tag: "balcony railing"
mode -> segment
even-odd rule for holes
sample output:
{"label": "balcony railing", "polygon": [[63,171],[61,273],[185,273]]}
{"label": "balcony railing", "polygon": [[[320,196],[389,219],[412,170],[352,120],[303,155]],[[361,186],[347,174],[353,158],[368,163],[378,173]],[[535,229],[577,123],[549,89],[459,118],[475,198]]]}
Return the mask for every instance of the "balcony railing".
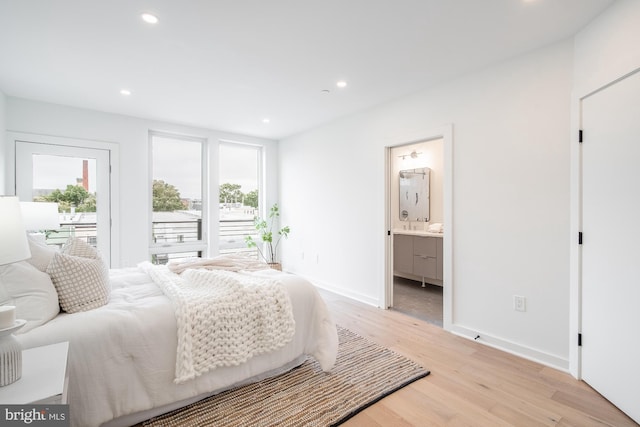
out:
{"label": "balcony railing", "polygon": [[251,236],[255,239],[257,238],[257,234],[253,220],[220,220],[220,227],[219,250],[220,254],[237,253],[248,253],[257,257],[257,252],[256,248],[248,248],[245,239],[247,236]]}
{"label": "balcony railing", "polygon": [[[218,249],[220,254],[241,253],[246,253],[257,257],[257,250],[254,248],[248,248],[245,242],[245,238],[250,235],[255,238],[257,234],[255,229],[253,220],[220,220]],[[153,234],[154,242],[159,243],[182,243],[195,242],[201,240],[202,234],[202,223],[200,219],[193,221],[173,221],[153,222]],[[201,252],[174,252],[172,253],[156,254],[152,257],[154,263],[161,264],[165,264],[169,261],[191,258],[197,256],[202,256]]]}
{"label": "balcony railing", "polygon": [[97,242],[97,231],[95,223],[65,223],[63,222],[58,230],[51,231],[47,233],[46,242],[49,245],[62,246],[71,236],[83,240],[90,245],[96,248]]}
{"label": "balcony railing", "polygon": [[[257,257],[257,250],[253,248],[248,248],[244,239],[251,234],[256,240],[257,236],[253,220],[221,220],[219,231],[219,254],[246,253]],[[202,239],[202,222],[200,218],[192,221],[157,221],[152,223],[152,234],[155,243],[181,243],[196,242]],[[61,223],[61,229],[48,233],[47,244],[61,246],[71,237],[80,238],[95,247],[97,243],[97,231],[95,223]],[[152,257],[154,263],[164,264],[171,260],[184,259],[203,255],[200,252],[186,252],[164,253],[156,254]]]}
{"label": "balcony railing", "polygon": [[157,221],[152,222],[152,234],[154,243],[175,243],[194,242],[202,239],[202,219],[197,219],[191,221],[187,220],[179,221]]}

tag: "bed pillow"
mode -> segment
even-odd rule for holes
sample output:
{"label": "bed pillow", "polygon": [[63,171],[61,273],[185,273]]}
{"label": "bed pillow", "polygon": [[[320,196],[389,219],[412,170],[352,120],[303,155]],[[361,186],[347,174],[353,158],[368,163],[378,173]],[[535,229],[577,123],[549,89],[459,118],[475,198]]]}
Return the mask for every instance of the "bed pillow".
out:
{"label": "bed pillow", "polygon": [[15,333],[24,333],[53,319],[60,311],[57,292],[48,274],[42,272],[25,261],[0,267],[0,305],[16,305],[16,319],[25,319],[27,323]]}
{"label": "bed pillow", "polygon": [[47,269],[47,273],[51,276],[52,281],[58,293],[60,308],[69,313],[73,313],[91,310],[103,306],[109,301],[110,289],[108,269],[96,249],[81,240],[71,237],[68,242],[64,245],[59,253],[55,253]]}
{"label": "bed pillow", "polygon": [[39,271],[45,272],[54,255],[58,251],[56,247],[50,246],[29,234],[28,235],[29,246],[31,254],[31,258],[26,261],[37,268]]}

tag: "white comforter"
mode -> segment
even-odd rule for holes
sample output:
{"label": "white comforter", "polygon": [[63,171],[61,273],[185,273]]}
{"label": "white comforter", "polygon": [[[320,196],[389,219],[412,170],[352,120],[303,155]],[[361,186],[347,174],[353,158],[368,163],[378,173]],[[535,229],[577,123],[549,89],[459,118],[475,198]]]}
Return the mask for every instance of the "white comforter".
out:
{"label": "white comforter", "polygon": [[178,340],[175,383],[187,381],[220,366],[236,366],[246,362],[254,356],[279,349],[291,340],[295,333],[295,321],[289,296],[283,284],[276,279],[220,270],[188,269],[181,274],[175,274],[165,266],[154,266],[149,262],[139,265],[152,279],[172,302],[177,320]]}
{"label": "white comforter", "polygon": [[244,364],[234,367],[220,367],[193,380],[174,385],[177,341],[176,319],[170,302],[144,272],[133,269],[111,270],[112,286],[111,300],[108,305],[91,311],[72,314],[61,313],[54,320],[17,337],[25,349],[65,341],[70,342],[68,401],[70,408],[72,426],[83,427],[98,426],[113,419],[161,407],[227,388],[232,385],[291,364],[305,354],[311,355],[318,360],[323,370],[330,370],[334,364],[338,345],[335,325],[323,301],[313,286],[303,279],[271,270],[253,273],[257,275],[277,276],[284,284],[291,299],[297,331],[291,342],[276,351],[256,356]]}

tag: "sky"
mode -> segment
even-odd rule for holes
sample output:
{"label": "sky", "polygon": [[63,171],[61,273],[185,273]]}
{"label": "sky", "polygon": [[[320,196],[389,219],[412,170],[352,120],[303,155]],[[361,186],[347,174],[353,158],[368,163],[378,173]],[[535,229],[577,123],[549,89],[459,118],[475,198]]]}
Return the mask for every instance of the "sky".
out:
{"label": "sky", "polygon": [[256,147],[244,146],[237,144],[220,144],[220,170],[220,184],[226,183],[241,184],[241,191],[245,194],[258,188],[258,157]]}
{"label": "sky", "polygon": [[[201,142],[154,136],[153,141],[153,179],[161,179],[177,188],[182,198],[201,199]],[[220,144],[219,161],[212,169],[213,173],[219,173],[219,183],[240,184],[242,193],[247,193],[258,188],[258,159],[256,147],[227,143]],[[33,155],[33,188],[38,189],[59,189],[63,192],[68,184],[76,184],[78,178],[82,179],[82,158],[46,155]],[[94,194],[96,185],[96,159],[89,159],[89,192]]]}
{"label": "sky", "polygon": [[202,171],[201,152],[201,143],[196,141],[178,140],[177,139],[154,136],[152,139],[152,156],[153,180],[163,180],[164,182],[172,185],[178,189],[182,198],[197,199],[202,200],[201,175]]}
{"label": "sky", "polygon": [[[73,185],[77,184],[77,178],[82,179],[83,173],[82,158],[46,155],[42,155],[38,154],[33,156],[33,189],[59,189],[63,192],[68,185]],[[96,159],[89,159],[88,167],[89,175],[89,192],[93,194],[96,190]]]}
{"label": "sky", "polygon": [[[201,199],[200,177],[201,171],[201,143],[194,141],[180,140],[157,136],[153,136],[153,179],[161,179],[177,188],[182,198]],[[240,184],[243,193],[257,189],[258,177],[258,161],[256,148],[237,144],[220,144],[219,161],[212,169],[213,173],[219,173],[219,183],[225,183]]]}

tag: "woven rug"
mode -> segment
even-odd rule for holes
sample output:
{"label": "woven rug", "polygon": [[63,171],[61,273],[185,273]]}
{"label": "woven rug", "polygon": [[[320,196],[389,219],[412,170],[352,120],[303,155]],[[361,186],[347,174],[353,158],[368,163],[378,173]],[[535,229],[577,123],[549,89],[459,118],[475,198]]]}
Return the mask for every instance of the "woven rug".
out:
{"label": "woven rug", "polygon": [[300,366],[282,375],[221,393],[172,412],[151,419],[141,424],[146,427],[265,426],[334,426],[340,424],[384,397],[416,380],[427,376],[430,372],[414,362],[366,339],[342,327],[338,327],[339,347],[336,365],[330,373],[323,373],[315,359],[309,358]]}

